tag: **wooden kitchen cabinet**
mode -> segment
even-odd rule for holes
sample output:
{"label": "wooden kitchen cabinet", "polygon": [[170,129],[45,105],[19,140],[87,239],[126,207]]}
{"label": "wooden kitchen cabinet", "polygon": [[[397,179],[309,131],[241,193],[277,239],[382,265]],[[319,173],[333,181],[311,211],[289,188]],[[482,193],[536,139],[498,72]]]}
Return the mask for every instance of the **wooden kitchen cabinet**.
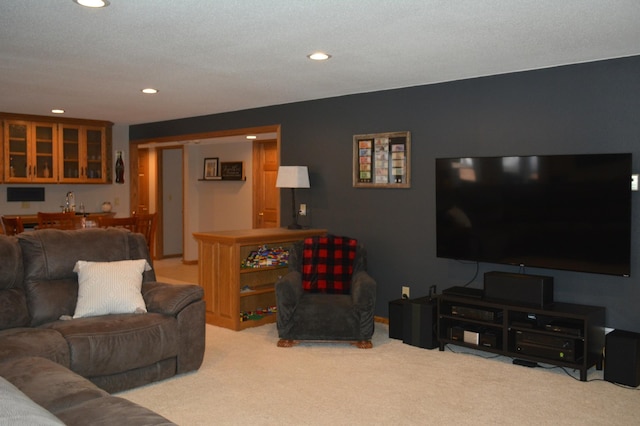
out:
{"label": "wooden kitchen cabinet", "polygon": [[56,117],[25,115],[8,113],[0,113],[2,124],[2,172],[4,183],[111,183],[111,169],[112,123],[104,121],[77,119],[68,119]]}
{"label": "wooden kitchen cabinet", "polygon": [[17,120],[6,120],[3,127],[4,141],[4,181],[8,183],[55,183],[57,179],[57,171],[55,161],[57,150],[56,123],[36,122]]}
{"label": "wooden kitchen cabinet", "polygon": [[60,124],[60,151],[59,162],[60,176],[59,181],[66,183],[105,183],[111,180],[108,171],[112,168],[107,166],[107,157],[110,152],[107,148],[107,131],[105,127],[64,124]]}

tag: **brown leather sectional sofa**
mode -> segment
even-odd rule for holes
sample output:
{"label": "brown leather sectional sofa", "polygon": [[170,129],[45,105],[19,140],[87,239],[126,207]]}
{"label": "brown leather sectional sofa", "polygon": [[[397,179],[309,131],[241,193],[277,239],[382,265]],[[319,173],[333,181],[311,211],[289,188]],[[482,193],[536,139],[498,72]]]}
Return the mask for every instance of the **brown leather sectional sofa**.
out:
{"label": "brown leather sectional sofa", "polygon": [[96,228],[71,231],[48,229],[23,233],[16,237],[0,236],[0,376],[68,424],[88,424],[105,416],[116,422],[119,418],[123,420],[120,424],[137,424],[134,419],[141,418],[140,424],[170,424],[166,419],[144,408],[110,394],[198,369],[202,362],[205,344],[205,306],[202,288],[196,285],[176,285],[157,282],[152,269],[143,273],[141,292],[147,312],[111,314],[73,318],[78,300],[78,273],[73,271],[78,260],[101,263],[142,259],[152,264],[143,235],[114,228]]}

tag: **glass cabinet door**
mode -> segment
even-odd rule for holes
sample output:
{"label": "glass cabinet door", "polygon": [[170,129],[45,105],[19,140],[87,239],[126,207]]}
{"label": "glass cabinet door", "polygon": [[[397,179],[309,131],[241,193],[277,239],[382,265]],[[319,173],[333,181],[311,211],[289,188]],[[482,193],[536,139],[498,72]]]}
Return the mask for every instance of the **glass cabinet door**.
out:
{"label": "glass cabinet door", "polygon": [[106,154],[106,148],[104,131],[100,128],[86,128],[85,136],[86,140],[86,163],[85,172],[87,180],[93,180],[102,181],[105,173],[103,165],[106,163],[103,160]]}
{"label": "glass cabinet door", "polygon": [[57,177],[55,166],[55,158],[56,142],[55,131],[56,125],[47,123],[35,123],[8,121],[5,127],[5,140],[7,141],[5,149],[5,181],[10,182],[55,182]]}
{"label": "glass cabinet door", "polygon": [[5,161],[9,162],[5,166],[5,180],[14,182],[19,181],[28,181],[29,154],[28,143],[28,123],[17,123],[7,122],[5,139],[7,142],[7,149],[5,151]]}
{"label": "glass cabinet door", "polygon": [[65,180],[78,180],[80,177],[80,163],[81,159],[80,138],[80,131],[79,127],[72,127],[62,126],[61,136],[62,138],[61,148],[62,152],[61,171],[61,177]]}
{"label": "glass cabinet door", "polygon": [[55,181],[57,177],[55,159],[55,125],[43,123],[35,123],[32,131],[35,136],[33,146],[33,156],[34,160],[31,168],[31,172],[32,179],[42,182],[51,181]]}

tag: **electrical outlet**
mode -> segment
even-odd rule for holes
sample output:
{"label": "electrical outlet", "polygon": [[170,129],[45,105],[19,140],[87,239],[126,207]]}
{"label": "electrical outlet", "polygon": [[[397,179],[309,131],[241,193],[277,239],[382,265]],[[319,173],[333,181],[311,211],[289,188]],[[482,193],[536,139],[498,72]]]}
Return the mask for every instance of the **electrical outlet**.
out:
{"label": "electrical outlet", "polygon": [[402,289],[402,299],[409,299],[410,297],[410,287],[408,286],[403,286]]}
{"label": "electrical outlet", "polygon": [[300,204],[299,209],[299,215],[302,216],[306,216],[307,214],[307,208],[306,204]]}

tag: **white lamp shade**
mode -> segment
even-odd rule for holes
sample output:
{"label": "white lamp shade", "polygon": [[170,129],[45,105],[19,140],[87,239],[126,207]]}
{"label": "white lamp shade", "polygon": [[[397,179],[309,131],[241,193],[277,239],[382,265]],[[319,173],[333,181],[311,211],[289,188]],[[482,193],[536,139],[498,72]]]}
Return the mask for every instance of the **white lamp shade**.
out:
{"label": "white lamp shade", "polygon": [[309,188],[310,186],[307,166],[279,166],[276,184],[276,188]]}

